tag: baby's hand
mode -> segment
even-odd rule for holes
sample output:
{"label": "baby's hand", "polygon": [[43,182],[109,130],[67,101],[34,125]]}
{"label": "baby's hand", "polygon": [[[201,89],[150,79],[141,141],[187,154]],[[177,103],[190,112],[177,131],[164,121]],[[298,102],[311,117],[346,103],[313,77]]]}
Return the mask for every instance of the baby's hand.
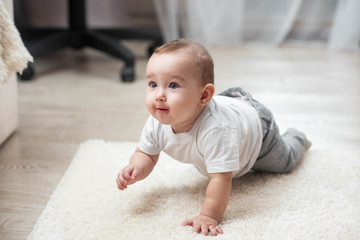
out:
{"label": "baby's hand", "polygon": [[182,226],[192,226],[193,228],[193,232],[195,232],[200,233],[200,232],[206,236],[208,236],[209,232],[213,236],[217,236],[218,233],[223,235],[223,231],[218,224],[217,220],[214,219],[203,215],[199,215],[191,219],[189,219],[183,222]]}
{"label": "baby's hand", "polygon": [[123,190],[127,188],[127,184],[128,185],[135,183],[137,180],[138,175],[138,171],[136,167],[133,165],[129,164],[129,165],[125,167],[118,173],[117,180],[117,185],[120,190]]}

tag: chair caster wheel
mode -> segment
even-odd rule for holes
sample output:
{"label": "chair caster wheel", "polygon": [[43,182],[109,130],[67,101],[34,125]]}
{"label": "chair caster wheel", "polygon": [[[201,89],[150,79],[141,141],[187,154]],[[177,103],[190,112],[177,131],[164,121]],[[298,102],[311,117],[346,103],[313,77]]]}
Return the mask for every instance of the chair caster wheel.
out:
{"label": "chair caster wheel", "polygon": [[130,67],[126,66],[121,70],[121,78],[123,82],[133,82],[135,78],[135,72],[134,67]]}
{"label": "chair caster wheel", "polygon": [[148,57],[150,58],[157,48],[161,46],[163,43],[161,42],[154,42],[153,44],[149,46],[147,52],[148,50]]}
{"label": "chair caster wheel", "polygon": [[32,62],[31,64],[29,61],[27,68],[24,69],[22,73],[23,74],[17,73],[18,79],[25,81],[33,80],[32,79],[35,73],[34,67]]}

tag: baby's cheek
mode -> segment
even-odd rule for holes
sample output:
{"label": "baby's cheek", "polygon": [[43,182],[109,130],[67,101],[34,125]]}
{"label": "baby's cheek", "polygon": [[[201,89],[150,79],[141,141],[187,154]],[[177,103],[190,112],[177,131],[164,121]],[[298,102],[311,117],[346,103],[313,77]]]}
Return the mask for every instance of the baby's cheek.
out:
{"label": "baby's cheek", "polygon": [[149,111],[150,111],[150,110],[153,106],[153,102],[150,97],[146,96],[145,103],[146,106]]}

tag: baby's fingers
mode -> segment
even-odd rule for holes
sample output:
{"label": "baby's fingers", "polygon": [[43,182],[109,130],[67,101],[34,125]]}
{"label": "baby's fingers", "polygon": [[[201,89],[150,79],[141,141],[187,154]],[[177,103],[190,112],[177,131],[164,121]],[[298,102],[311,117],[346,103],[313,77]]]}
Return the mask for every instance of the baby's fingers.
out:
{"label": "baby's fingers", "polygon": [[201,233],[206,236],[208,236],[210,232],[212,236],[217,236],[219,234],[223,234],[223,233],[222,229],[218,226],[209,225],[209,226],[205,224],[203,225],[201,225]]}
{"label": "baby's fingers", "polygon": [[133,167],[135,166],[129,165],[126,169],[123,174],[124,180],[126,180],[128,184],[132,184],[130,183],[135,180],[137,176],[137,172],[135,168]]}
{"label": "baby's fingers", "polygon": [[121,171],[118,175],[117,180],[116,178],[117,185],[120,190],[122,190],[126,189],[128,184],[126,180],[124,178],[122,174],[122,173]]}
{"label": "baby's fingers", "polygon": [[204,233],[204,236],[208,236],[209,229],[207,225],[201,225],[201,231],[203,235]]}
{"label": "baby's fingers", "polygon": [[218,226],[216,226],[210,225],[209,227],[210,233],[211,231],[212,236],[217,236],[217,234],[223,234],[223,233],[222,229]]}
{"label": "baby's fingers", "polygon": [[193,225],[193,221],[190,219],[185,220],[182,224],[182,226],[192,226]]}
{"label": "baby's fingers", "polygon": [[123,180],[129,180],[131,177],[132,171],[133,173],[133,168],[129,167],[130,168],[124,169],[122,177],[125,179]]}
{"label": "baby's fingers", "polygon": [[201,225],[197,223],[195,223],[192,219],[188,219],[186,220],[181,224],[184,226],[191,226],[193,228],[193,232],[195,232],[199,233],[201,230]]}

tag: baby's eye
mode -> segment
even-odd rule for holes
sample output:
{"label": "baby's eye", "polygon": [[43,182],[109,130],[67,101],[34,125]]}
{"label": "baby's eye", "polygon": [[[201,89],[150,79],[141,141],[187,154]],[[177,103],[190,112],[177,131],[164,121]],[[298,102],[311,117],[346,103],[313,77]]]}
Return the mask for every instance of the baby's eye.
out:
{"label": "baby's eye", "polygon": [[157,86],[157,84],[156,83],[152,81],[152,82],[149,83],[149,86],[152,88],[156,88]]}
{"label": "baby's eye", "polygon": [[169,84],[169,88],[174,89],[178,88],[180,86],[176,83],[173,82]]}

